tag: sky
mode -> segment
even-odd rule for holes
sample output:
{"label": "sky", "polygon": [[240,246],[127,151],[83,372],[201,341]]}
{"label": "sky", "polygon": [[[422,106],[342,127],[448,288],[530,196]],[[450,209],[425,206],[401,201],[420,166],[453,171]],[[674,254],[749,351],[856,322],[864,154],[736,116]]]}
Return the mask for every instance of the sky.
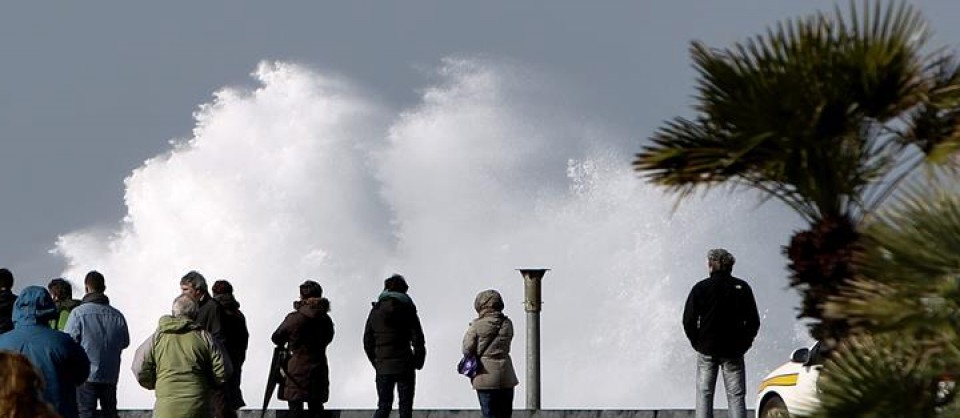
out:
{"label": "sky", "polygon": [[[672,201],[629,172],[630,157],[665,119],[689,113],[694,77],[687,50],[692,39],[720,47],[760,32],[778,20],[834,7],[832,1],[487,2],[412,1],[393,4],[359,1],[346,3],[170,2],[17,3],[0,7],[0,53],[6,64],[0,75],[0,264],[14,271],[18,288],[64,275],[79,285],[86,269],[104,269],[116,303],[131,319],[133,340],[141,341],[177,291],[177,278],[190,267],[234,280],[261,338],[283,317],[298,283],[307,276],[323,278],[346,341],[354,342],[362,313],[345,311],[372,298],[382,277],[396,270],[422,275],[422,309],[440,317],[457,311],[459,320],[433,320],[439,358],[424,380],[423,406],[472,406],[468,390],[445,392],[456,357],[457,334],[469,318],[472,294],[490,284],[506,289],[518,264],[540,263],[556,269],[555,307],[586,303],[591,314],[565,311],[543,327],[545,333],[587,320],[606,324],[573,344],[561,337],[544,337],[562,347],[550,359],[570,365],[599,346],[616,360],[635,361],[624,352],[683,346],[670,322],[700,268],[688,262],[725,236],[748,273],[772,277],[754,286],[773,301],[765,315],[778,326],[762,329],[753,379],[804,340],[790,313],[797,300],[785,287],[780,247],[798,224],[796,218],[773,202],[759,207],[753,195],[716,193],[672,213]],[[610,387],[604,394],[582,394],[559,383],[545,387],[545,404],[560,407],[648,407],[692,404],[691,375],[667,384],[667,393],[635,376],[622,392]],[[359,359],[347,343],[331,349],[348,359],[331,373],[345,383],[334,392],[333,405],[357,407],[371,404],[372,378]],[[946,0],[916,2],[931,24],[934,44],[953,48],[960,40],[960,29],[952,21],[960,5]],[[589,381],[617,370],[617,364],[592,361],[594,373],[556,366],[557,379]],[[686,359],[659,354],[642,365],[658,377]],[[624,331],[639,317],[668,321],[651,334]],[[120,405],[144,406],[150,393],[129,388]],[[591,274],[611,278],[583,292],[569,290]],[[522,358],[522,335],[514,343],[515,358]],[[260,389],[250,379],[248,404]],[[503,293],[519,304],[518,288]],[[645,334],[661,338],[638,343]],[[751,268],[750,257],[764,259]]]}

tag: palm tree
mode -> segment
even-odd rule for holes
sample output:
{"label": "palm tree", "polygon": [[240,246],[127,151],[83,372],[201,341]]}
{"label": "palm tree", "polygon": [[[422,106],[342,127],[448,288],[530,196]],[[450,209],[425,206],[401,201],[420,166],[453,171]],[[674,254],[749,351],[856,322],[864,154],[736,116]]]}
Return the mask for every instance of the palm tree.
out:
{"label": "palm tree", "polygon": [[932,191],[912,191],[893,208],[870,220],[864,230],[861,252],[856,255],[857,275],[823,305],[826,318],[846,319],[854,332],[827,361],[819,384],[821,407],[815,416],[819,418],[844,418],[856,416],[887,417],[954,417],[960,414],[960,401],[956,396],[956,383],[960,376],[960,196],[936,188]]}
{"label": "palm tree", "polygon": [[955,156],[960,146],[960,69],[955,55],[926,52],[927,26],[919,12],[909,5],[877,2],[873,8],[851,6],[847,14],[839,10],[781,22],[757,37],[719,50],[694,41],[690,51],[698,74],[693,118],[678,117],[666,122],[636,156],[634,168],[647,178],[684,198],[701,189],[719,186],[755,188],[795,209],[809,224],[809,229],[795,233],[784,250],[789,259],[790,283],[804,294],[800,316],[817,319],[811,330],[814,337],[830,343],[845,337],[850,326],[843,318],[824,318],[821,303],[856,275],[852,258],[859,250],[861,221],[897,190],[902,180],[927,164],[960,165]]}

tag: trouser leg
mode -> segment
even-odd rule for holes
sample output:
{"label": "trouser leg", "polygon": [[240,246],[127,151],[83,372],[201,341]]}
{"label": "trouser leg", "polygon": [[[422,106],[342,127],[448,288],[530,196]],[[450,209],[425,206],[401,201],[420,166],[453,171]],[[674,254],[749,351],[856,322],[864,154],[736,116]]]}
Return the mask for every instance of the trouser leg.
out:
{"label": "trouser leg", "polygon": [[715,360],[713,356],[709,356],[698,353],[697,372],[697,378],[696,418],[713,418],[713,409],[714,395],[719,365]]}

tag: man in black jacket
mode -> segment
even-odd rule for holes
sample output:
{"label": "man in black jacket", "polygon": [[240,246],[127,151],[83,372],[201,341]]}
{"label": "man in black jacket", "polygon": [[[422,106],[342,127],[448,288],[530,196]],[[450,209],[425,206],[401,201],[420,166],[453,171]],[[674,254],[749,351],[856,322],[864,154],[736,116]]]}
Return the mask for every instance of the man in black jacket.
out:
{"label": "man in black jacket", "polygon": [[711,249],[707,255],[710,277],[699,282],[693,287],[686,302],[683,317],[684,330],[694,349],[698,352],[696,418],[713,418],[713,401],[718,371],[722,368],[730,418],[746,418],[745,393],[746,389],[744,361],[743,356],[752,345],[760,326],[756,302],[750,286],[744,281],[731,275],[735,257],[724,249]]}
{"label": "man in black jacket", "polygon": [[415,370],[421,370],[424,364],[426,352],[424,336],[416,308],[412,300],[407,294],[408,286],[403,277],[399,275],[394,275],[385,280],[383,291],[374,303],[366,323],[363,340],[366,354],[376,371],[376,383],[378,395],[378,407],[373,418],[388,418],[393,404],[393,392],[396,385],[399,400],[399,418],[411,418],[412,414],[415,385]]}
{"label": "man in black jacket", "polygon": [[17,296],[11,292],[14,282],[13,274],[7,268],[0,268],[0,335],[13,329],[12,312]]}

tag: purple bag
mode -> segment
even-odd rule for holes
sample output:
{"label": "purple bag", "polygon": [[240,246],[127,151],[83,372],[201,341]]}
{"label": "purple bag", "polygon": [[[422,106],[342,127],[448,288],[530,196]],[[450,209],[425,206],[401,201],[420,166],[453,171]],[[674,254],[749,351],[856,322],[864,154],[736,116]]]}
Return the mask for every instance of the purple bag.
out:
{"label": "purple bag", "polygon": [[457,372],[467,377],[472,378],[477,375],[479,371],[480,365],[479,359],[474,355],[470,354],[466,354],[460,361],[457,366]]}

